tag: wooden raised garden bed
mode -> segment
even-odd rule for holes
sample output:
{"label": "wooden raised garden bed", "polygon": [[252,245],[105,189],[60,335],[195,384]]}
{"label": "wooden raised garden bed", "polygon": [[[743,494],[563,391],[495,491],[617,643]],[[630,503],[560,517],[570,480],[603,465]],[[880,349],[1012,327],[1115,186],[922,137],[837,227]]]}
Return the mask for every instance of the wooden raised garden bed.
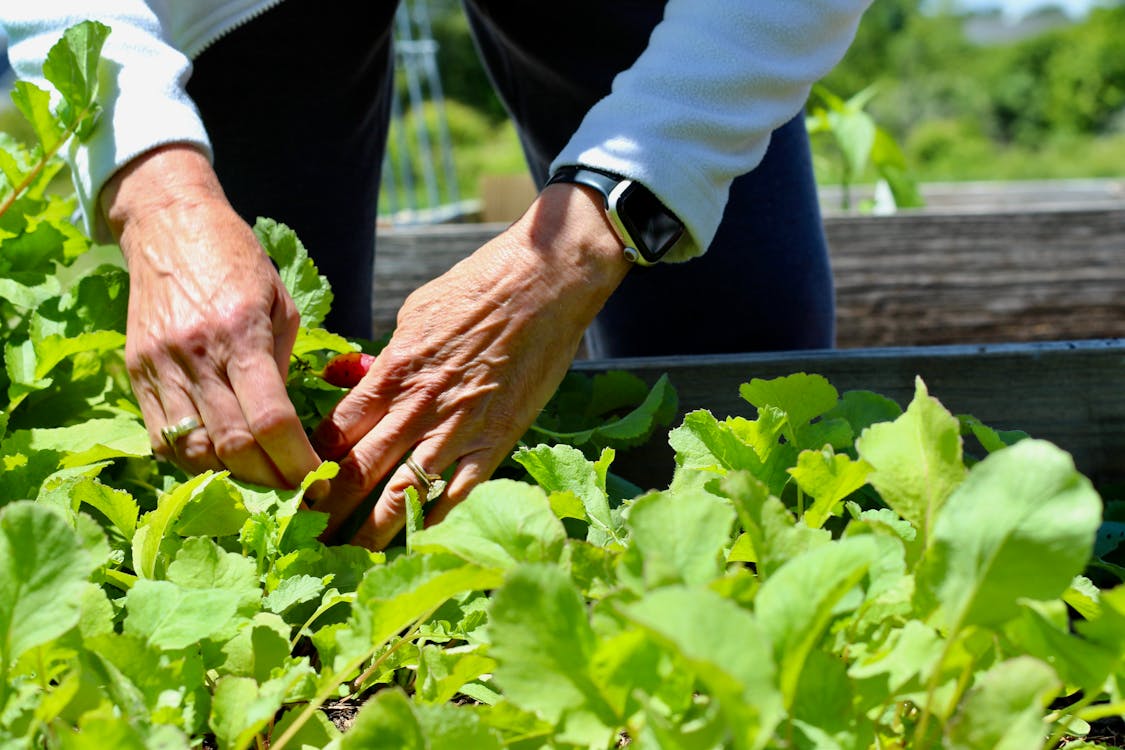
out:
{"label": "wooden raised garden bed", "polygon": [[[838,347],[849,348],[1038,341],[1125,337],[1125,181],[1102,180],[992,185],[931,186],[924,191],[930,207],[887,216],[845,215],[826,209],[824,220],[836,279]],[[502,230],[503,223],[389,227],[380,232],[376,263],[374,321],[379,332],[390,331],[403,298],[415,288],[438,275]]]}
{"label": "wooden raised garden bed", "polygon": [[[1078,468],[1100,487],[1125,486],[1125,339],[1058,342],[910,347],[617,360],[589,360],[576,362],[573,369],[589,374],[624,368],[651,383],[665,373],[679,395],[679,417],[695,409],[707,409],[720,418],[736,415],[753,416],[753,408],[739,397],[739,385],[754,378],[770,378],[801,372],[824,375],[839,391],[868,390],[882,394],[905,406],[913,395],[916,375],[922,378],[930,392],[954,414],[971,414],[993,429],[1022,430],[1032,436],[1049,440],[1072,454]],[[658,485],[670,479],[674,459],[666,440],[656,439],[622,457],[614,464],[625,477]]]}

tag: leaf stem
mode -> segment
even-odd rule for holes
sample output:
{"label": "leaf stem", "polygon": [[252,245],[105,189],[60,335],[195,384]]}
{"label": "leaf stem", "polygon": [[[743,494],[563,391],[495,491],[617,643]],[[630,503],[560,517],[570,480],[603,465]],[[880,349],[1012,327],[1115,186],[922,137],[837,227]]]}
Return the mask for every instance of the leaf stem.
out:
{"label": "leaf stem", "polygon": [[[331,695],[344,681],[343,676],[359,670],[363,663],[373,656],[383,643],[378,643],[365,652],[348,663],[318,692],[286,730],[271,746],[271,750],[282,750],[311,718],[315,712],[321,708]],[[353,681],[353,687],[358,688],[390,654],[394,653],[400,645],[409,641],[425,621],[442,605],[438,604],[415,621],[398,642],[391,647]]]}
{"label": "leaf stem", "polygon": [[93,107],[89,104],[73,119],[72,124],[66,127],[63,131],[62,137],[50,148],[45,148],[43,154],[39,160],[25,176],[18,185],[13,186],[13,190],[0,206],[0,216],[4,215],[18,199],[31,185],[53,157],[60,151],[63,146],[76,132],[78,127],[93,111]]}

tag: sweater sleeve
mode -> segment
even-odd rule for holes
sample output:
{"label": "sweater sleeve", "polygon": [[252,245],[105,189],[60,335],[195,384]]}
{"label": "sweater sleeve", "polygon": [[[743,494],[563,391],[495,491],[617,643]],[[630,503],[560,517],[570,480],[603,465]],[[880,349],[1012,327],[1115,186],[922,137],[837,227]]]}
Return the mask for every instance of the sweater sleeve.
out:
{"label": "sweater sleeve", "polygon": [[87,229],[100,242],[111,239],[98,203],[99,192],[112,174],[129,160],[156,146],[177,142],[195,144],[211,155],[209,140],[198,112],[184,90],[192,67],[188,58],[168,42],[163,22],[142,0],[39,0],[35,2],[11,2],[0,5],[0,20],[9,38],[9,57],[17,76],[53,93],[53,87],[42,77],[42,66],[48,51],[71,25],[93,18],[112,28],[102,53],[99,85],[104,111],[98,127],[81,147],[73,144],[68,158]]}
{"label": "sweater sleeve", "polygon": [[838,63],[853,40],[857,25],[870,0],[668,0],[663,21],[654,29],[647,47],[633,66],[615,77],[610,93],[593,107],[551,166],[579,164],[608,170],[642,182],[685,222],[685,236],[667,255],[668,261],[682,261],[704,253],[716,233],[733,179],[753,169],[763,159],[771,132],[801,111],[812,85]]}

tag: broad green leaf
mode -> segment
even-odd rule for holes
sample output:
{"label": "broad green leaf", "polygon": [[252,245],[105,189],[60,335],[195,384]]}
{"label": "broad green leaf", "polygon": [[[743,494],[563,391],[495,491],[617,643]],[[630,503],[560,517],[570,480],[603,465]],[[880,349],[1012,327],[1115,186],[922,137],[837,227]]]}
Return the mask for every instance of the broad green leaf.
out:
{"label": "broad green leaf", "polygon": [[217,634],[228,628],[238,609],[240,596],[233,591],[214,588],[191,589],[171,582],[142,579],[136,582],[126,595],[125,603],[128,614],[125,619],[125,634],[137,636],[160,650],[175,650],[185,648]]}
{"label": "broad green leaf", "polygon": [[319,599],[326,587],[324,579],[306,575],[297,575],[282,579],[278,586],[269,593],[262,601],[262,606],[272,612],[283,614],[293,607],[302,603]]}
{"label": "broad green leaf", "polygon": [[1099,692],[1120,661],[1118,651],[1076,636],[1071,631],[1066,606],[1060,601],[1047,603],[1025,602],[1018,616],[1004,627],[1005,636],[1018,648],[1018,653],[1035,657],[1052,666],[1060,679],[1068,686],[1075,686],[1085,692]]}
{"label": "broad green leaf", "polygon": [[414,534],[412,543],[414,552],[444,551],[481,566],[506,570],[520,562],[558,562],[566,540],[566,532],[560,521],[552,512],[544,490],[526,483],[509,480],[492,480],[474,488],[466,500],[454,507],[442,522]]}
{"label": "broad green leaf", "polygon": [[0,277],[0,299],[6,300],[15,306],[27,310],[35,309],[51,298],[58,296],[60,290],[56,276],[35,272],[27,272]]}
{"label": "broad green leaf", "polygon": [[[643,393],[643,381],[627,373],[611,373],[595,377],[592,392],[582,394],[586,399],[583,404],[564,397],[564,404],[552,404],[561,408],[580,409],[590,419],[599,421],[595,426],[576,430],[549,429],[541,420],[532,425],[529,433],[574,446],[590,444],[623,448],[639,445],[648,440],[656,426],[669,424],[676,412],[678,401],[677,395],[666,376],[661,376],[638,405],[622,416],[608,419],[601,416],[601,411],[626,406],[631,400],[637,386],[641,386]],[[564,419],[573,415],[564,413]]]}
{"label": "broad green leaf", "polygon": [[830,446],[820,450],[806,450],[799,454],[796,466],[789,469],[789,473],[794,477],[800,488],[814,499],[813,504],[807,508],[802,517],[806,525],[812,528],[820,528],[830,516],[836,505],[866,483],[871,467],[863,461],[854,461],[845,454],[836,454]]}
{"label": "broad green leaf", "polygon": [[536,482],[548,493],[569,491],[581,499],[590,526],[586,540],[597,545],[604,545],[610,541],[621,542],[622,530],[611,515],[604,474],[600,474],[596,466],[578,449],[568,445],[547,446],[540,445],[534,448],[521,448],[513,455],[513,459],[524,467]]}
{"label": "broad green leaf", "polygon": [[150,717],[150,721],[178,725],[193,734],[205,728],[207,706],[210,700],[210,692],[205,683],[204,667],[198,649],[187,649],[174,653],[163,651],[141,638],[127,634],[109,633],[87,639],[80,656],[98,678],[103,690],[129,715]]}
{"label": "broad green leaf", "polygon": [[315,352],[324,352],[341,353],[359,350],[359,346],[351,342],[347,338],[319,327],[308,328],[301,326],[291,353],[295,357],[304,357]]}
{"label": "broad green leaf", "polygon": [[116,750],[151,750],[156,747],[165,750],[188,750],[191,746],[189,740],[178,728],[165,724],[150,726],[140,726],[128,716],[115,715],[107,711],[90,711],[79,719],[77,731],[57,732],[58,746],[64,750],[105,750],[110,747]]}
{"label": "broad green leaf", "polygon": [[60,110],[67,127],[75,127],[80,137],[85,137],[90,127],[84,121],[97,111],[98,71],[101,49],[110,32],[109,26],[93,21],[86,21],[66,29],[63,38],[49,50],[43,69],[44,76],[63,96],[63,105]]}
{"label": "broad green leaf", "polygon": [[45,506],[24,501],[9,504],[0,511],[0,643],[0,659],[4,670],[30,649],[60,636],[79,622],[82,593],[93,566],[87,554],[82,550],[77,536],[61,514]]}
{"label": "broad green leaf", "polygon": [[940,403],[929,395],[921,379],[917,377],[915,395],[904,414],[893,422],[876,424],[865,430],[855,444],[859,456],[874,468],[868,478],[886,504],[917,527],[924,542],[929,539],[936,515],[950,494],[965,477],[959,422]]}
{"label": "broad green leaf", "polygon": [[35,377],[40,380],[52,371],[60,362],[81,352],[103,353],[117,350],[124,346],[125,339],[124,334],[114,331],[101,330],[87,332],[71,337],[52,335],[36,341],[35,346],[37,357]]}
{"label": "broad green leaf", "polygon": [[1061,684],[1050,666],[1030,657],[1022,656],[997,664],[982,675],[968,692],[948,726],[946,746],[952,750],[1024,750],[1041,746],[1047,733],[1044,710],[1059,691]]}
{"label": "broad green leaf", "polygon": [[220,673],[253,678],[260,683],[265,682],[274,670],[283,667],[290,657],[290,627],[279,617],[271,613],[260,613],[242,625],[234,637],[223,644],[221,651],[225,658],[220,665]]}
{"label": "broad green leaf", "polygon": [[674,583],[705,584],[720,576],[724,569],[724,552],[730,544],[735,513],[729,504],[706,492],[682,490],[649,494],[637,500],[630,509],[628,524],[631,532],[630,546],[622,562],[634,571],[645,588],[653,588]]}
{"label": "broad green leaf", "polygon": [[1101,499],[1085,477],[1077,472],[1069,455],[1046,441],[1026,440],[992,454],[976,465],[942,508],[934,524],[931,544],[920,563],[917,586],[926,611],[932,611],[932,621],[951,633],[970,624],[997,625],[1016,615],[1019,599],[1046,600],[1061,596],[1089,560],[1101,514]]}
{"label": "broad green leaf", "polygon": [[709,411],[697,410],[686,415],[681,425],[670,432],[669,441],[676,454],[676,463],[680,468],[709,470],[721,473],[728,469],[744,469],[760,473],[761,462],[754,448],[735,435]]}
{"label": "broad green leaf", "polygon": [[863,390],[852,390],[842,394],[837,405],[823,415],[825,419],[842,419],[850,425],[855,435],[861,434],[864,429],[876,423],[893,421],[901,415],[903,410],[898,403],[882,395]]}
{"label": "broad green leaf", "polygon": [[231,536],[238,533],[249,516],[236,485],[227,481],[214,481],[206,483],[195,493],[176,518],[173,528],[180,536]]}
{"label": "broad green leaf", "polygon": [[671,651],[686,662],[709,693],[718,700],[734,739],[734,748],[760,748],[766,746],[783,714],[783,703],[769,637],[753,614],[710,590],[674,586],[652,592],[639,601],[622,608],[623,615],[646,629]]}
{"label": "broad green leaf", "polygon": [[147,432],[140,420],[128,417],[117,417],[101,419],[90,419],[71,426],[52,428],[39,428],[13,432],[5,442],[20,446],[30,452],[55,451],[63,455],[60,461],[60,467],[77,467],[113,458],[136,457],[146,457],[151,455],[151,447]]}
{"label": "broad green leaf", "polygon": [[967,431],[977,438],[983,448],[990,453],[1001,449],[1029,436],[1025,432],[1016,430],[1000,431],[983,424],[979,419],[970,415],[957,415],[963,429]]}
{"label": "broad green leaf", "polygon": [[619,720],[591,676],[591,661],[598,641],[589,621],[583,597],[561,569],[544,565],[525,565],[515,569],[501,588],[493,596],[489,613],[490,655],[498,661],[494,677],[508,699],[520,707],[534,711],[553,724],[565,723],[564,732],[583,745],[607,744]]}
{"label": "broad green leaf", "polygon": [[881,679],[881,687],[871,702],[881,703],[899,694],[905,688],[917,689],[931,673],[935,665],[941,657],[946,644],[939,633],[931,627],[918,620],[909,620],[900,628],[892,631],[883,643],[875,650],[861,657],[849,667],[849,675],[855,680],[874,684],[876,676]]}
{"label": "broad green leaf", "polygon": [[[338,748],[338,744],[332,744],[341,738],[342,734],[332,721],[324,712],[319,711],[314,713],[310,719],[304,722],[292,737],[290,746],[302,750],[317,748]],[[271,735],[275,740],[283,735],[302,713],[303,706],[299,704],[291,709],[286,710],[274,725]]]}
{"label": "broad green leaf", "polygon": [[285,225],[269,219],[259,218],[254,227],[255,234],[265,250],[278,267],[281,278],[299,310],[302,326],[309,329],[319,327],[330,308],[333,298],[327,279],[321,275],[294,231]]}
{"label": "broad green leaf", "polygon": [[763,583],[754,600],[756,617],[773,649],[774,659],[779,668],[779,685],[787,707],[791,704],[806,660],[836,615],[841,601],[860,583],[879,552],[879,544],[871,537],[865,535],[847,538],[818,547],[789,561]]}
{"label": "broad green leaf", "polygon": [[12,101],[31,125],[32,129],[44,150],[49,151],[57,148],[64,136],[64,129],[50,108],[50,96],[48,92],[27,81],[16,81],[11,94]]}
{"label": "broad green leaf", "polygon": [[131,540],[136,528],[139,510],[136,500],[127,492],[109,487],[96,479],[87,477],[76,482],[71,489],[74,500],[97,510],[122,533],[126,540]]}
{"label": "broad green leaf", "polygon": [[847,673],[847,666],[844,660],[826,651],[815,650],[810,653],[800,677],[791,712],[793,725],[804,738],[795,743],[795,747],[875,748],[873,724],[864,712],[856,709],[856,691]]}
{"label": "broad green leaf", "polygon": [[495,660],[476,652],[456,652],[429,643],[420,649],[415,700],[423,703],[438,704],[450,701],[461,689],[467,683],[493,671],[496,665]]}
{"label": "broad green leaf", "polygon": [[243,555],[226,551],[208,537],[194,537],[186,540],[175,556],[174,560],[168,564],[166,574],[167,580],[187,589],[215,589],[227,591],[233,595],[239,612],[245,614],[253,614],[258,610],[262,592],[254,560]]}

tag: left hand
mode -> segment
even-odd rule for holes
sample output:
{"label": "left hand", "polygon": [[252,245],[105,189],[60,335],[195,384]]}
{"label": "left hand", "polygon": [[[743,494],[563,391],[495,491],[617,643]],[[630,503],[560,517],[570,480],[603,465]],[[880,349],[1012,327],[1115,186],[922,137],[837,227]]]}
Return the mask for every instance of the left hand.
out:
{"label": "left hand", "polygon": [[620,241],[607,221],[600,194],[583,186],[557,185],[546,188],[520,220],[444,274],[410,294],[400,310],[392,339],[363,378],[314,432],[313,441],[322,459],[339,461],[340,469],[325,500],[315,507],[330,513],[329,536],[392,470],[372,513],[356,536],[355,542],[375,549],[385,547],[405,524],[405,488],[420,481],[402,462],[409,455],[426,471],[437,474],[456,464],[445,494],[428,510],[427,523],[436,522],[500,465],[556,390],[578,350],[584,331],[629,269]]}

